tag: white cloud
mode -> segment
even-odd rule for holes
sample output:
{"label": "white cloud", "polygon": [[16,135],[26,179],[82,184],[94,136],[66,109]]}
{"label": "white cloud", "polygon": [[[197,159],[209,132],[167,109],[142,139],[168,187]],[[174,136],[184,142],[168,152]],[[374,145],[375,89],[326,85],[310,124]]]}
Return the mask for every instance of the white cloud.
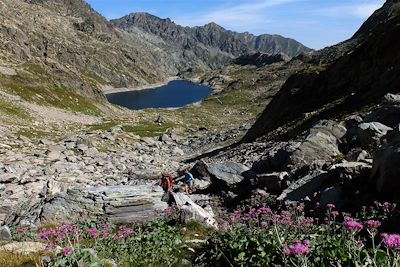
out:
{"label": "white cloud", "polygon": [[318,10],[318,13],[321,15],[331,17],[354,17],[362,19],[366,19],[376,10],[381,7],[385,0],[374,0],[366,2],[357,4],[347,4],[334,6]]}
{"label": "white cloud", "polygon": [[252,28],[250,25],[268,24],[272,21],[265,17],[265,11],[269,8],[277,6],[296,1],[303,1],[301,0],[261,0],[229,7],[222,8],[205,13],[193,14],[176,18],[175,21],[180,24],[190,26],[198,26],[206,24],[210,22],[215,22],[224,26],[232,28]]}

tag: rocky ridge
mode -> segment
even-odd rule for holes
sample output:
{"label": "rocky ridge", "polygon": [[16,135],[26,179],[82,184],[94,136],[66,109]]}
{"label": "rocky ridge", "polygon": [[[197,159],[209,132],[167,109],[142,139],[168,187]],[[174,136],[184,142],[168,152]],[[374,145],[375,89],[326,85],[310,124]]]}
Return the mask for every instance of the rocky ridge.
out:
{"label": "rocky ridge", "polygon": [[229,31],[214,23],[210,23],[200,27],[185,27],[175,24],[170,18],[162,19],[147,13],[133,13],[122,18],[111,21],[113,25],[136,36],[137,29],[159,37],[165,42],[166,48],[170,51],[174,58],[179,58],[180,61],[185,62],[186,68],[200,68],[209,67],[213,68],[220,67],[234,58],[247,53],[256,52],[262,52],[270,54],[274,54],[283,53],[291,57],[299,55],[300,53],[312,51],[295,40],[276,35],[270,35],[266,34],[258,36],[253,35],[249,33],[238,33]]}

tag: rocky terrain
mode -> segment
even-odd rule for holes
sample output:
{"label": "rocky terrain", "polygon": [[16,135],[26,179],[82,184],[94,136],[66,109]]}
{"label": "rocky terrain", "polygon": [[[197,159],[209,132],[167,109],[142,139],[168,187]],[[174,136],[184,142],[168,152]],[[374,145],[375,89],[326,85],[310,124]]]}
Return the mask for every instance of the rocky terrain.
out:
{"label": "rocky terrain", "polygon": [[[270,42],[278,42],[266,37],[245,36],[227,31],[214,24],[193,28],[183,28],[170,21],[144,14],[133,14],[110,24],[79,1],[67,1],[71,8],[57,10],[65,13],[60,20],[70,16],[93,16],[91,20],[63,29],[69,34],[83,31],[90,41],[106,46],[110,43],[96,40],[106,32],[111,40],[133,41],[137,35],[144,36],[141,42],[164,48],[158,55],[172,51],[171,45],[178,37],[181,47],[172,54],[181,78],[212,86],[215,92],[199,105],[194,105],[178,110],[151,110],[132,112],[83,98],[72,91],[52,91],[58,99],[67,99],[63,106],[33,85],[34,95],[26,94],[21,81],[26,77],[33,81],[47,78],[49,64],[57,65],[63,52],[40,61],[40,69],[21,65],[25,57],[35,61],[39,57],[36,44],[32,49],[14,51],[17,60],[0,68],[2,87],[0,91],[1,114],[0,139],[0,225],[27,225],[72,222],[84,219],[106,219],[116,223],[154,220],[173,202],[180,207],[181,221],[197,220],[209,227],[217,227],[212,209],[231,208],[254,194],[272,196],[281,203],[303,203],[307,213],[319,206],[334,205],[339,211],[356,212],[378,200],[398,203],[400,134],[399,39],[400,1],[388,0],[382,8],[376,11],[350,40],[316,52],[297,55],[301,46],[292,51],[291,45],[281,48],[294,57],[251,45],[255,38],[265,38]],[[34,6],[33,13],[46,10],[50,15],[60,3],[45,1],[2,1],[3,5],[11,6],[10,12]],[[189,167],[196,178],[196,192],[188,197],[182,194],[182,171]],[[171,172],[176,178],[176,192],[164,196],[159,184],[159,179],[162,172]],[[164,77],[144,70],[140,81],[132,76],[108,84],[144,83]],[[204,56],[211,46],[217,50],[218,63]],[[211,70],[187,69],[182,60]],[[101,77],[105,79],[110,61],[96,65],[104,67]],[[0,237],[11,238],[7,226],[0,229]],[[200,47],[193,48],[190,35],[195,33],[201,39],[193,41]],[[91,69],[90,54],[86,54],[84,68]],[[204,32],[219,36],[213,44]],[[236,57],[234,61],[219,68],[218,64]],[[78,70],[81,66],[71,61],[63,60]],[[11,30],[5,30],[2,38],[9,38]],[[127,49],[134,49],[135,45],[125,43]],[[118,61],[119,51],[115,51],[114,59]],[[154,63],[147,53],[149,66]],[[101,95],[100,91],[93,89],[93,94]],[[8,18],[6,25],[16,22]],[[38,15],[38,21],[47,19]]]}
{"label": "rocky terrain", "polygon": [[234,58],[247,53],[262,52],[270,54],[275,54],[282,53],[290,57],[296,56],[304,52],[310,52],[311,50],[293,39],[287,38],[277,35],[270,35],[266,34],[258,36],[253,35],[249,33],[238,33],[229,31],[214,23],[210,23],[206,25],[192,28],[188,27],[184,27],[176,24],[170,19],[162,19],[147,13],[133,13],[122,18],[110,21],[112,24],[134,36],[138,36],[138,30],[157,36],[161,41],[159,41],[172,56],[172,62],[180,62],[180,70],[185,70],[189,68],[203,69],[220,67],[230,61]]}

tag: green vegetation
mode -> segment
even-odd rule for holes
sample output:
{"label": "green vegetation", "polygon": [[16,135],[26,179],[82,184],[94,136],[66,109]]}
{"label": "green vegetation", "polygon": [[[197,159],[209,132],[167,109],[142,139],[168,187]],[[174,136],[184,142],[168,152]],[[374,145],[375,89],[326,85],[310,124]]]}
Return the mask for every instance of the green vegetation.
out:
{"label": "green vegetation", "polygon": [[45,70],[40,66],[26,63],[22,65],[23,71],[21,71],[15,76],[0,75],[0,84],[8,93],[18,95],[24,100],[42,105],[46,105],[81,113],[92,115],[100,115],[101,112],[93,101],[84,96],[79,94],[74,91],[62,86],[55,85],[48,77]]}
{"label": "green vegetation", "polygon": [[6,251],[2,252],[0,250],[0,266],[14,267],[29,266],[40,266],[41,262],[41,258],[43,255],[43,253],[34,253],[26,255],[27,254],[21,253],[10,252]]}

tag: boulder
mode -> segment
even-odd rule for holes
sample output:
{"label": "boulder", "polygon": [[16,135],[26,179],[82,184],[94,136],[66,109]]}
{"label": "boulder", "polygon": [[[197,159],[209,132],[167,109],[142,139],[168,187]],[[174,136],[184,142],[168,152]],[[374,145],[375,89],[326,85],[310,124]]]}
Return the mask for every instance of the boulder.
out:
{"label": "boulder", "polygon": [[306,197],[313,198],[314,194],[324,190],[329,182],[330,176],[326,171],[316,170],[299,179],[293,183],[286,189],[282,193],[277,199],[281,201],[299,201],[305,199]]}
{"label": "boulder", "polygon": [[388,94],[385,95],[384,98],[385,103],[392,105],[400,105],[400,95],[396,95],[388,93]]}
{"label": "boulder", "polygon": [[50,150],[45,154],[47,154],[47,158],[48,160],[53,162],[58,161],[62,161],[65,156],[62,154],[63,153],[57,150],[51,150],[50,152]]}
{"label": "boulder", "polygon": [[82,188],[76,188],[68,189],[65,194],[60,193],[54,198],[45,203],[40,218],[42,222],[58,220],[59,223],[76,221],[88,218],[99,218],[108,219],[116,223],[129,223],[135,221],[146,221],[155,219],[168,207],[167,203],[162,201],[163,192],[160,186],[145,183],[133,186],[105,186]]}
{"label": "boulder", "polygon": [[180,193],[172,193],[175,203],[178,207],[180,211],[179,219],[181,223],[187,223],[191,221],[197,221],[209,227],[217,229],[218,227],[217,223],[214,217],[215,216],[209,207],[207,211],[198,205],[188,196],[184,194]]}
{"label": "boulder", "polygon": [[207,170],[209,174],[212,184],[220,187],[221,183],[229,188],[233,188],[242,182],[247,179],[255,178],[256,174],[247,167],[242,164],[235,162],[231,161],[227,161],[227,162],[211,164],[207,166]]}
{"label": "boulder", "polygon": [[269,192],[277,193],[275,192],[281,192],[281,191],[283,187],[283,183],[284,179],[288,177],[289,174],[286,172],[277,172],[273,173],[270,173],[257,175],[257,178],[253,180],[255,181],[253,185],[257,187],[267,188],[265,189]]}
{"label": "boulder", "polygon": [[12,235],[10,230],[8,226],[4,226],[0,227],[0,241],[11,241],[12,239]]}
{"label": "boulder", "polygon": [[341,154],[338,147],[340,140],[346,133],[346,128],[342,125],[333,121],[321,121],[300,137],[284,144],[280,143],[277,145],[280,147],[276,152],[272,154],[269,151],[269,156],[265,157],[264,159],[252,166],[259,172],[262,171],[266,172],[285,171],[297,169],[310,164],[316,161],[331,162],[337,156]]}
{"label": "boulder", "polygon": [[396,201],[400,201],[400,197],[399,193],[400,187],[400,141],[396,141],[389,144],[383,147],[375,153],[374,157],[373,166],[371,177],[372,182],[375,187],[377,192],[381,194],[384,197]]}
{"label": "boulder", "polygon": [[357,130],[357,139],[360,143],[361,145],[365,146],[376,145],[380,145],[380,139],[388,133],[386,132],[393,130],[393,129],[381,123],[377,122],[370,122],[368,123],[362,123],[358,125]]}
{"label": "boulder", "polygon": [[36,242],[14,242],[1,246],[0,247],[0,252],[9,252],[21,254],[26,255],[37,253],[42,253],[44,250],[46,246],[44,243]]}

